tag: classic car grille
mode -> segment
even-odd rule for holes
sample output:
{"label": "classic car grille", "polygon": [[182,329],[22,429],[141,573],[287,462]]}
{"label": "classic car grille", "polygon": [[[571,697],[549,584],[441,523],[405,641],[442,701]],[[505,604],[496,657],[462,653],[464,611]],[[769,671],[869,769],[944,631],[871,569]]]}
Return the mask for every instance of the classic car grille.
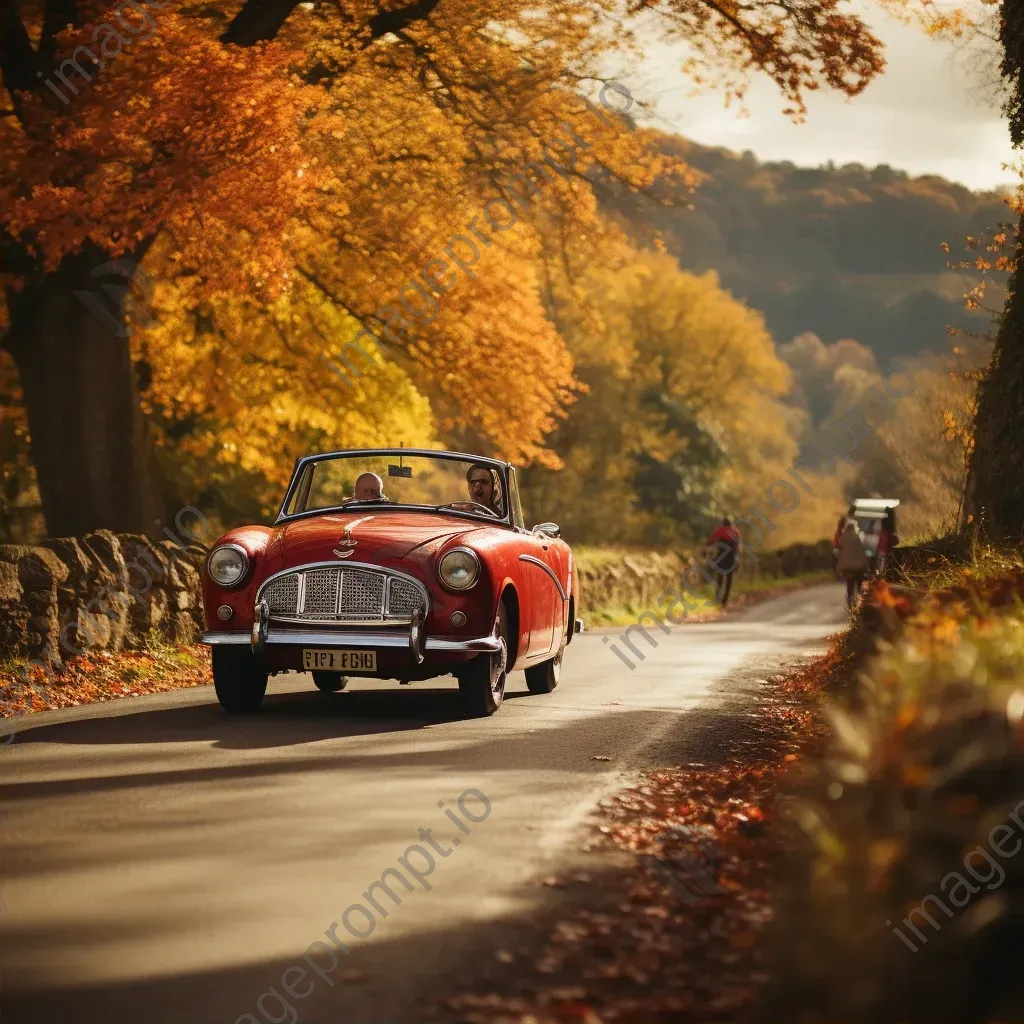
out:
{"label": "classic car grille", "polygon": [[407,579],[379,570],[350,567],[329,567],[300,570],[278,576],[262,589],[260,599],[266,601],[272,615],[277,619],[353,621],[370,621],[409,620],[415,610],[426,613],[426,599],[423,591]]}
{"label": "classic car grille", "polygon": [[356,570],[342,571],[342,608],[345,614],[375,615],[381,613],[383,606],[385,577],[379,574]]}
{"label": "classic car grille", "polygon": [[298,606],[299,580],[298,573],[276,578],[265,590],[263,596],[267,603],[271,613],[285,613],[294,614]]}
{"label": "classic car grille", "polygon": [[392,578],[390,589],[390,610],[393,615],[410,615],[415,608],[422,607],[422,596],[416,588],[402,579]]}
{"label": "classic car grille", "polygon": [[340,574],[335,570],[326,569],[304,573],[305,582],[302,612],[305,617],[334,617],[338,611],[338,597]]}

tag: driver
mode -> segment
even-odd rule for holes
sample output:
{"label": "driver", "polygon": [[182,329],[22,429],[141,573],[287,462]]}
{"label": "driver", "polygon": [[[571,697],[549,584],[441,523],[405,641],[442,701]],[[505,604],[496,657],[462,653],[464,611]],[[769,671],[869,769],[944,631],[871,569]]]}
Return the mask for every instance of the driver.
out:
{"label": "driver", "polygon": [[499,516],[503,514],[498,500],[494,473],[490,468],[481,464],[474,464],[467,472],[467,480],[470,500],[489,509]]}
{"label": "driver", "polygon": [[383,482],[381,477],[376,474],[368,472],[360,475],[356,481],[354,499],[366,501],[383,499]]}

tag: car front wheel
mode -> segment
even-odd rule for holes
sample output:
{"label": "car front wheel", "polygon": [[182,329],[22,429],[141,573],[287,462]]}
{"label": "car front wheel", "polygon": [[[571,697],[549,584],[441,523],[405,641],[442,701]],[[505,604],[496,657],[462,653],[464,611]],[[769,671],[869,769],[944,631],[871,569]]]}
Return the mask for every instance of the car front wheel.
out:
{"label": "car front wheel", "polygon": [[527,685],[530,692],[534,694],[542,694],[549,693],[555,689],[558,684],[565,645],[564,641],[555,657],[531,668],[525,670]]}
{"label": "car front wheel", "polygon": [[215,646],[212,655],[215,690],[221,705],[227,712],[240,713],[255,711],[263,701],[267,687],[268,675],[261,663],[248,647]]}
{"label": "car front wheel", "polygon": [[337,692],[343,690],[347,684],[349,678],[339,673],[321,670],[317,670],[312,672],[313,679],[314,683],[319,690],[326,693]]}
{"label": "car front wheel", "polygon": [[492,633],[499,640],[500,650],[493,654],[481,654],[460,670],[457,676],[464,707],[468,716],[473,718],[486,717],[494,714],[503,700],[507,671],[508,638],[507,617],[504,602],[500,602]]}

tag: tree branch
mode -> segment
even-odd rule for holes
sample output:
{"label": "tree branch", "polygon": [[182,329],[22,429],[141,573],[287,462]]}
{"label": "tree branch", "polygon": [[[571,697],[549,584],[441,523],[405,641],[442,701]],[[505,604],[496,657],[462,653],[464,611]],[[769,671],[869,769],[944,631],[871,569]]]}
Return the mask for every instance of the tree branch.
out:
{"label": "tree branch", "polygon": [[[273,39],[297,5],[300,0],[247,0],[220,37],[222,42],[245,46]],[[415,21],[427,19],[441,0],[419,0],[392,10],[383,10],[372,16],[367,23],[368,35],[364,47],[387,34],[400,31]]]}
{"label": "tree branch", "polygon": [[34,91],[40,84],[36,73],[41,70],[40,61],[16,8],[12,6],[5,10],[0,21],[0,69],[3,75],[4,84],[11,98],[13,107],[20,121],[24,124],[22,105],[17,93],[24,91]]}

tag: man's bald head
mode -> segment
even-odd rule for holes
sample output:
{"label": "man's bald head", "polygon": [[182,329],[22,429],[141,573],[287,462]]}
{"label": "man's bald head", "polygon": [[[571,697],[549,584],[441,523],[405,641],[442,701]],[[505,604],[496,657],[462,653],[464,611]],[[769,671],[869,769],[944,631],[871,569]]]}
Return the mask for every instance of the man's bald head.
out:
{"label": "man's bald head", "polygon": [[355,498],[358,500],[379,500],[383,494],[383,482],[381,477],[373,473],[364,473],[358,477],[355,486]]}

